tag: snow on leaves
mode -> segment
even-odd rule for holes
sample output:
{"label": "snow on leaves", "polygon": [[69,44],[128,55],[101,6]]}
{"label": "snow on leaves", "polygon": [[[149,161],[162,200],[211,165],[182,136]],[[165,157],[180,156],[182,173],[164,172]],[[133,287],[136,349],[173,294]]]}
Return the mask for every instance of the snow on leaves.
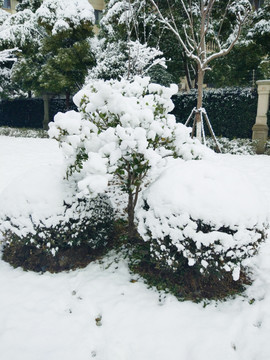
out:
{"label": "snow on leaves", "polygon": [[36,14],[38,22],[44,26],[50,29],[53,35],[58,33],[67,31],[71,27],[75,28],[80,27],[82,23],[90,23],[92,26],[95,22],[94,11],[92,5],[86,0],[46,0],[37,11]]}
{"label": "snow on leaves", "polygon": [[3,46],[16,46],[21,48],[33,42],[39,44],[42,39],[47,36],[45,29],[51,31],[52,35],[68,31],[71,27],[76,28],[84,24],[93,26],[95,20],[93,7],[89,4],[87,0],[80,0],[75,1],[71,0],[45,0],[40,7],[35,13],[28,9],[7,16],[6,18],[2,16],[3,20],[0,29],[0,44]]}
{"label": "snow on leaves", "polygon": [[94,38],[91,43],[97,60],[97,65],[89,71],[88,80],[106,78],[120,79],[121,77],[127,79],[133,79],[135,75],[145,76],[152,67],[156,65],[160,65],[166,68],[165,60],[161,51],[153,47],[147,46],[147,44],[141,44],[138,40],[134,41],[130,41],[127,43],[121,40],[111,43],[104,42],[104,39],[99,40]]}
{"label": "snow on leaves", "polygon": [[[129,187],[140,187],[143,183],[146,175],[150,169],[155,169],[166,164],[165,158],[169,156],[181,156],[188,159],[200,156],[204,148],[189,137],[189,130],[181,124],[177,124],[173,115],[167,114],[173,109],[173,104],[170,98],[177,90],[176,85],[166,88],[156,84],[151,84],[148,78],[135,77],[131,82],[123,79],[119,81],[106,81],[100,80],[91,82],[73,98],[75,103],[79,108],[80,113],[70,112],[63,114],[59,113],[55,118],[55,122],[50,124],[49,135],[59,141],[67,159],[67,174],[75,176],[78,186],[79,196],[84,197],[90,195],[94,196],[98,193],[105,190],[112,175],[116,173],[122,182],[123,188],[127,191]],[[127,167],[134,177],[134,183],[130,184]]]}
{"label": "snow on leaves", "polygon": [[38,44],[44,36],[44,32],[38,26],[35,20],[35,14],[30,10],[26,9],[26,10],[10,15],[6,19],[0,27],[0,42],[1,46],[16,46],[20,48],[25,46],[30,43],[34,42]]}

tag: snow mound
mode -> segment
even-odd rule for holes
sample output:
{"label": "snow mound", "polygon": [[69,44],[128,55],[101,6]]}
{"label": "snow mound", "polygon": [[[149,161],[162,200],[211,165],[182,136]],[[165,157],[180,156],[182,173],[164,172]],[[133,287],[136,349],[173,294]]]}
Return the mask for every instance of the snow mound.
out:
{"label": "snow mound", "polygon": [[185,162],[181,160],[177,160],[177,165],[173,166],[163,173],[160,177],[150,188],[147,193],[147,200],[150,205],[154,207],[157,215],[164,215],[168,212],[184,212],[189,214],[193,218],[202,220],[208,223],[212,223],[216,225],[233,227],[240,224],[251,228],[257,224],[265,221],[266,205],[262,194],[248,178],[248,177],[235,169],[219,164],[213,163],[208,160],[191,161]]}
{"label": "snow mound", "polygon": [[14,230],[12,224],[19,228],[16,231],[17,235],[29,232],[33,232],[33,225],[48,218],[52,219],[58,215],[64,212],[64,200],[67,196],[68,187],[63,180],[63,173],[58,164],[52,165],[32,166],[28,171],[23,173],[19,176],[14,178],[11,182],[0,194],[0,231]]}

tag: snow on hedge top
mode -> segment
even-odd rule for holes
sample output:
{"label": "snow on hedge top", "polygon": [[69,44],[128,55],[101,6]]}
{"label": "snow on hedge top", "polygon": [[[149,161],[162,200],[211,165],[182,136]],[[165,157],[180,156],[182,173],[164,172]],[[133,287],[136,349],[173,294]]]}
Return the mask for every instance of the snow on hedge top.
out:
{"label": "snow on hedge top", "polygon": [[91,4],[86,0],[45,0],[39,9],[37,10],[36,15],[38,20],[42,24],[49,27],[54,35],[60,32],[68,30],[71,26],[75,28],[81,25],[82,23],[89,22],[94,25],[95,21],[94,10]]}
{"label": "snow on hedge top", "polygon": [[202,160],[185,162],[181,160],[177,160],[177,165],[173,166],[164,172],[160,177],[146,192],[145,197],[150,207],[154,209],[156,216],[163,217],[172,214],[186,214],[195,220],[199,219],[207,223],[218,227],[227,226],[233,228],[240,225],[251,228],[257,224],[261,224],[266,221],[265,216],[267,212],[264,201],[258,189],[251,183],[247,177],[234,169],[220,165],[210,160]]}

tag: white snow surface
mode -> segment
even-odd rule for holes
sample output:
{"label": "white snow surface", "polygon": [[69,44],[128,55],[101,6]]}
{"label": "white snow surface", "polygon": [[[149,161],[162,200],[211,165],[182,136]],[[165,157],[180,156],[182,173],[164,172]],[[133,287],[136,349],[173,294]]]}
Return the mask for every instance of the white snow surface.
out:
{"label": "white snow surface", "polygon": [[246,174],[230,166],[216,163],[211,156],[210,160],[206,159],[195,161],[184,161],[180,159],[174,162],[174,165],[167,169],[153,185],[147,191],[147,201],[154,209],[157,216],[167,211],[175,213],[186,213],[194,219],[200,219],[207,223],[212,223],[218,226],[228,226],[232,228],[236,225],[242,225],[246,227],[252,227],[259,223],[267,222],[266,217],[266,209],[267,205],[264,198],[264,194],[250,180]]}
{"label": "white snow surface", "polygon": [[[268,240],[262,247],[259,255],[248,262],[253,270],[254,283],[246,290],[244,295],[222,302],[211,302],[204,308],[202,303],[178,302],[174,296],[148,289],[141,279],[129,272],[126,261],[120,258],[117,262],[113,253],[107,256],[103,262],[94,262],[84,269],[57,274],[25,272],[21,268],[15,269],[0,259],[0,360],[88,360],[92,358],[99,360],[239,360],[270,360],[270,354],[270,245]],[[49,203],[53,212],[58,205],[63,161],[61,152],[57,145],[56,141],[44,139],[24,139],[0,137],[0,208],[2,213],[6,206],[9,211],[23,211],[23,204],[28,204],[25,211],[34,210],[43,204],[45,209]],[[270,215],[270,156],[239,156],[226,154],[214,156],[211,160],[217,167],[227,167],[231,173],[240,172],[244,179],[248,177],[251,188],[258,187],[263,194],[265,200],[264,211]]]}

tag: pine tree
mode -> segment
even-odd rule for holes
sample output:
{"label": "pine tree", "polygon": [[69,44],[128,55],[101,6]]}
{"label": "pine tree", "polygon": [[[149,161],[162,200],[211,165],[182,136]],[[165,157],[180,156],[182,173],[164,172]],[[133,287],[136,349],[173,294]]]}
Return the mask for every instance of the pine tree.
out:
{"label": "pine tree", "polygon": [[[18,5],[18,9],[23,9],[14,14],[9,16],[0,27],[0,48],[19,47],[18,60],[12,70],[12,80],[26,92],[33,91],[37,95],[45,95],[47,104],[48,94],[66,94],[68,107],[69,95],[79,88],[83,83],[88,70],[94,62],[88,39],[93,35],[93,28],[95,20],[93,7],[85,0],[44,0],[41,5],[38,1],[22,0]],[[43,126],[47,128],[48,116]],[[44,113],[48,114],[47,106]]]}
{"label": "pine tree", "polygon": [[[84,82],[88,69],[94,65],[94,57],[91,51],[89,38],[93,36],[93,26],[95,21],[92,6],[86,2],[72,1],[72,16],[66,13],[67,3],[62,0],[55,6],[55,1],[47,0],[42,5],[37,11],[37,20],[39,25],[45,30],[46,34],[42,42],[41,53],[47,60],[43,66],[39,79],[42,88],[46,91],[57,94],[66,93],[66,107],[69,108],[69,99],[71,94],[80,89]],[[85,8],[88,13],[86,17]]]}

